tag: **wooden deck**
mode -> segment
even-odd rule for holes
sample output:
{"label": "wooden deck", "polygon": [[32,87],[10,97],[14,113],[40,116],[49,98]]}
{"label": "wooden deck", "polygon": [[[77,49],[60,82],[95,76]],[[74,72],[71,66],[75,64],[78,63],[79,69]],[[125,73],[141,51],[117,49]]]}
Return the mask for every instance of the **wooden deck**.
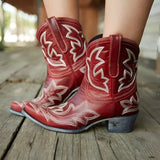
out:
{"label": "wooden deck", "polygon": [[135,130],[130,133],[119,134],[113,133],[108,133],[103,124],[98,125],[86,132],[79,134],[65,134],[53,132],[42,128],[25,118],[13,115],[9,112],[10,102],[13,100],[31,99],[35,97],[40,93],[46,73],[46,68],[44,60],[43,60],[40,48],[36,47],[30,48],[23,48],[12,51],[0,52],[0,159],[11,160],[50,160],[54,159],[59,160],[160,160],[160,77],[157,77],[152,70],[148,70],[141,66],[139,66],[138,82],[140,99],[140,112],[135,125]]}

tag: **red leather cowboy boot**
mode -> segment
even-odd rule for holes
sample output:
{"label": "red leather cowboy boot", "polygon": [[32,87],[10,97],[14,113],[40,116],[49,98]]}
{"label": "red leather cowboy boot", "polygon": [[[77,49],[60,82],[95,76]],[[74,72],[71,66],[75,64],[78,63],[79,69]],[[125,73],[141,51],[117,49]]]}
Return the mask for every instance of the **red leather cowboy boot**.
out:
{"label": "red leather cowboy boot", "polygon": [[87,48],[86,70],[85,75],[79,90],[74,96],[65,103],[58,106],[51,106],[45,109],[40,107],[41,108],[34,108],[30,105],[27,105],[22,111],[24,115],[36,123],[47,129],[55,131],[70,133],[76,133],[84,131],[96,124],[102,122],[107,122],[106,126],[110,132],[130,132],[133,128],[134,123],[138,112],[138,99],[137,94],[136,73],[137,69],[136,68],[139,51],[138,45],[134,42],[124,38],[120,35],[111,35],[110,37],[97,39],[90,43]]}
{"label": "red leather cowboy boot", "polygon": [[69,96],[75,92],[80,85],[82,81],[84,74],[85,67],[86,49],[86,42],[84,37],[82,31],[81,27],[78,21],[68,18],[57,18],[53,17],[47,19],[40,27],[37,32],[37,38],[41,45],[43,53],[44,53],[44,57],[47,63],[47,75],[42,95],[39,97],[30,101],[19,101],[21,102],[16,101],[12,102],[11,105],[10,111],[15,114],[23,116],[21,112],[25,105],[30,105],[35,108],[39,107],[46,108],[51,105],[56,105],[61,103],[66,100]]}

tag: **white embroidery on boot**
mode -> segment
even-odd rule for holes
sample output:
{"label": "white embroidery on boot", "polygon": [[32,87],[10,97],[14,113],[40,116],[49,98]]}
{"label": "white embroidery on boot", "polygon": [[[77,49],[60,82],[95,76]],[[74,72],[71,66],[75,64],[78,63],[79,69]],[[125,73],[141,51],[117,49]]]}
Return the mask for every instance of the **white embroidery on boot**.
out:
{"label": "white embroidery on boot", "polygon": [[24,108],[24,107],[26,103],[25,101],[19,102],[17,101],[13,101],[18,104],[19,107]]}
{"label": "white embroidery on boot", "polygon": [[[47,108],[48,106],[53,105],[55,104],[55,100],[60,101],[62,101],[62,96],[67,92],[68,88],[67,86],[61,85],[57,85],[54,80],[52,80],[47,87],[48,88],[44,88],[41,96],[40,97],[33,100],[29,104],[33,107],[36,112],[39,112],[39,109],[38,110],[34,108],[38,108],[35,106],[36,104],[37,103],[39,102],[43,104],[37,104],[38,106],[39,107]],[[54,92],[57,90],[62,90],[56,93]],[[45,100],[41,102],[40,102],[41,100]],[[35,104],[34,106],[34,102]]]}
{"label": "white embroidery on boot", "polygon": [[127,113],[138,111],[138,96],[136,92],[136,98],[133,96],[130,97],[132,98],[120,101],[121,106],[125,109],[123,111],[122,114],[123,115]]}
{"label": "white embroidery on boot", "polygon": [[[104,76],[104,72],[102,68],[97,71],[96,70],[98,67],[104,63],[106,62],[98,56],[100,55],[100,54],[104,47],[98,47],[94,49],[93,49],[90,55],[90,57],[87,57],[86,63],[88,71],[88,79],[91,85],[96,88],[100,90],[102,90],[108,93],[109,93],[108,85],[107,84],[109,80],[108,78]],[[93,69],[93,76],[95,77],[99,74],[101,75],[101,79],[105,80],[105,82],[103,82],[104,87],[101,87],[94,84],[94,82],[92,82],[90,75],[90,71],[91,73],[90,68],[88,62],[89,61],[91,62],[92,57],[95,52],[96,54],[96,60],[97,60],[100,62],[96,64]]]}
{"label": "white embroidery on boot", "polygon": [[79,69],[81,71],[79,72],[85,73],[86,67],[87,66],[84,66]]}
{"label": "white embroidery on boot", "polygon": [[[62,26],[66,28],[68,31],[67,35],[66,33],[66,38],[68,38],[72,40],[73,40],[75,41],[70,41],[72,47],[70,51],[70,52],[73,56],[73,61],[75,62],[85,54],[86,50],[86,42],[85,40],[83,45],[84,46],[82,46],[80,41],[76,38],[71,36],[70,34],[74,31],[77,33],[82,35],[81,37],[83,38],[83,34],[82,31],[78,31],[77,29],[72,26],[64,24]],[[83,50],[81,54],[78,53],[80,52],[74,52],[74,51],[76,48],[76,46],[83,47]]]}
{"label": "white embroidery on boot", "polygon": [[[131,61],[131,57],[133,57],[133,63],[136,63],[137,62],[136,58],[134,54],[131,50],[126,48],[128,56],[128,59],[124,60],[123,62],[124,66],[129,70],[124,69],[123,76],[123,77],[119,79],[120,85],[118,89],[118,93],[119,92],[124,89],[130,87],[132,85],[136,78],[136,74],[134,73],[133,72],[132,67],[131,69],[130,65],[127,65],[129,64],[127,63]],[[127,75],[129,75],[131,80],[130,84],[126,85],[124,84],[123,80],[125,80]]]}
{"label": "white embroidery on boot", "polygon": [[45,88],[44,87],[44,92],[47,93],[48,93],[49,89],[51,93],[52,90],[52,92],[58,90],[62,89],[62,91],[58,92],[57,92],[55,96],[50,96],[50,94],[48,99],[52,102],[55,100],[61,101],[62,99],[62,95],[64,95],[64,92],[65,94],[68,89],[68,87],[63,85],[57,85],[53,79],[49,85],[49,87]]}
{"label": "white embroidery on boot", "polygon": [[[46,31],[45,31],[41,34],[40,38],[40,42],[42,46],[42,49],[43,53],[47,60],[50,65],[55,66],[66,66],[66,65],[63,59],[61,58],[63,58],[62,54],[57,54],[57,53],[53,47],[51,47],[53,43],[52,41],[47,41],[46,38]],[[54,62],[49,59],[55,57],[53,56],[58,57],[59,57],[58,61],[57,59],[55,64]],[[43,49],[46,48],[46,47],[47,45],[47,50],[48,56],[46,54]],[[46,46],[43,45],[44,43]],[[50,58],[48,58],[49,55]]]}
{"label": "white embroidery on boot", "polygon": [[[63,116],[68,114],[69,114],[70,111],[73,111],[77,109],[77,108],[81,108],[82,105],[84,109],[84,105],[87,105],[88,103],[89,102],[85,101],[80,104],[75,106],[73,103],[68,104],[67,102],[64,104],[62,104],[56,107],[54,105],[52,109],[52,107],[47,108],[51,111],[49,112],[43,112],[45,115],[45,117],[47,121],[52,120],[52,121],[57,123],[60,124],[64,124],[77,127],[78,126],[78,122],[84,125],[87,125],[90,120],[93,120],[99,117],[100,115],[96,112],[90,109],[87,109],[87,106],[85,110],[82,110],[76,114],[77,113],[71,113],[72,117],[71,115],[71,120],[67,121],[63,120]],[[62,116],[58,118],[54,116],[54,114],[60,116]],[[51,114],[52,112],[53,114],[53,115]]]}

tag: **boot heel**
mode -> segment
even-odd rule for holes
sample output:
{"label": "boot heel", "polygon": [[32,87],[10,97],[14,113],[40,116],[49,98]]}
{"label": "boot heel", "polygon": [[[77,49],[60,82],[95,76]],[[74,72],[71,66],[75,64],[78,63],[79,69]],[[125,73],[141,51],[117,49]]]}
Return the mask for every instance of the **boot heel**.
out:
{"label": "boot heel", "polygon": [[124,133],[131,132],[133,129],[136,118],[138,114],[138,113],[128,116],[120,117],[110,118],[106,124],[107,130],[110,132],[120,133]]}

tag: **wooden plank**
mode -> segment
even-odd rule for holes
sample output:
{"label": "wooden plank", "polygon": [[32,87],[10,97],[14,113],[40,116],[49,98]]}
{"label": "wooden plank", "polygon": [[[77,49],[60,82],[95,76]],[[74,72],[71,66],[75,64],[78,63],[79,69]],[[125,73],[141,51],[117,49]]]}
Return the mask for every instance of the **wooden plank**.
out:
{"label": "wooden plank", "polygon": [[[113,153],[115,157],[119,160],[123,159],[128,160],[136,160],[134,159],[141,160],[149,160],[153,158],[153,159],[158,160],[160,156],[160,152],[158,149],[160,145],[160,140],[159,142],[160,136],[160,127],[158,123],[146,112],[142,109],[141,110],[138,117],[138,118],[136,122],[135,129],[133,132],[129,133],[109,133],[103,128],[96,128],[96,135],[97,139],[103,159],[112,159],[112,155],[110,151],[112,150]],[[109,155],[106,153],[110,153],[110,158]],[[108,144],[109,141],[109,146]]]}
{"label": "wooden plank", "polygon": [[96,139],[101,155],[103,160],[116,160],[118,159],[116,155],[115,156],[115,151],[113,150],[111,144],[113,143],[111,142],[115,140],[111,138],[111,135],[114,133],[111,133],[107,132],[106,128],[104,123],[102,123],[98,125],[95,128],[95,133]]}
{"label": "wooden plank", "polygon": [[1,66],[0,67],[0,74],[1,72],[0,81],[0,85],[2,83],[10,77],[13,73],[22,68],[26,65],[27,65],[27,62],[20,61],[19,63],[15,61],[13,62],[14,61],[6,63]]}
{"label": "wooden plank", "polygon": [[156,75],[154,71],[150,69],[144,67],[140,65],[138,67],[138,78],[137,76],[138,83],[144,86],[148,86],[148,87],[154,84],[155,85],[160,85],[160,77]]}
{"label": "wooden plank", "polygon": [[145,160],[154,159],[158,160],[160,155],[160,151],[157,149],[160,144],[160,127],[158,123],[160,119],[160,113],[159,111],[160,101],[158,97],[159,95],[159,88],[160,80],[158,76],[156,76],[154,72],[147,69],[140,65],[139,69],[138,80],[139,84],[140,100],[140,113],[136,122],[135,129],[133,132],[124,134],[108,133],[105,127],[101,126],[102,127],[96,127],[96,136],[97,140],[103,159],[119,159],[119,160],[123,159],[127,160],[128,158],[129,160],[136,159],[143,159]]}
{"label": "wooden plank", "polygon": [[[68,160],[77,159],[82,159],[86,160],[95,159],[100,159],[119,160],[124,159],[126,160],[142,159],[146,160],[153,159],[157,160],[160,155],[156,148],[160,145],[158,141],[160,137],[160,128],[158,124],[143,108],[145,103],[142,100],[140,114],[137,119],[135,129],[133,132],[124,134],[108,133],[104,125],[99,125],[95,127],[95,134],[93,128],[87,132],[79,134],[69,134],[57,133],[46,130],[27,120],[24,123],[14,142],[14,143],[7,155],[6,159],[40,159],[70,159]],[[25,149],[18,149],[23,148]]]}
{"label": "wooden plank", "polygon": [[2,54],[1,59],[3,56],[3,59],[5,60],[1,61],[0,68],[0,74],[1,72],[0,80],[0,84],[2,83],[9,78],[12,74],[16,72],[22,68],[28,65],[32,62],[37,60],[37,59],[41,58],[42,54],[38,52],[42,52],[41,51],[39,47],[30,47],[32,48],[28,48],[21,51],[17,53],[11,54],[13,53],[6,53],[8,54],[4,56],[4,53],[2,53],[0,55]]}
{"label": "wooden plank", "polygon": [[93,129],[92,129],[88,131],[83,133],[77,134],[67,134],[59,133],[56,135],[60,138],[59,139],[57,146],[55,157],[55,159],[60,160],[58,159],[69,160],[88,160],[92,159],[93,160],[100,160],[101,158],[101,156],[97,145],[96,140]]}
{"label": "wooden plank", "polygon": [[58,139],[55,132],[53,132],[46,130],[31,122],[27,119],[23,125],[21,129],[10,150],[5,158],[7,160],[11,160],[9,159],[16,160],[23,160],[29,159],[46,160],[53,159],[56,146]]}
{"label": "wooden plank", "polygon": [[[80,141],[81,139],[80,135],[76,134],[76,135],[61,134],[61,133],[56,134],[55,132],[50,132],[38,126],[27,120],[25,120],[21,129],[17,135],[17,138],[16,138],[7,155],[6,159],[27,159],[33,157],[37,159],[53,159],[54,157],[57,159],[77,159],[77,155],[77,154],[82,155],[87,158],[92,157],[92,159],[99,159],[100,157],[97,147],[95,139],[94,134],[91,134],[92,132],[87,136],[88,138],[82,136],[82,142]],[[15,81],[21,78],[22,77],[27,77],[27,79],[31,80],[35,80],[37,77],[34,76],[35,72],[35,67],[33,73],[32,70],[30,75],[30,73],[25,76],[25,74],[29,68],[30,70],[32,66],[33,68],[33,64],[31,64],[31,67],[29,66],[26,68],[21,69],[20,71],[16,73],[11,77],[10,76],[10,81]],[[87,150],[87,152],[84,152],[84,148],[83,145],[88,148],[92,142],[92,148]],[[48,143],[46,143],[46,135],[48,135],[49,139]],[[39,74],[40,67],[37,63],[37,68]],[[91,156],[87,154],[93,151],[92,156]],[[48,147],[49,143],[51,146],[53,146],[49,148]],[[20,150],[19,148],[25,148]],[[45,134],[40,134],[40,133],[44,133]],[[48,148],[47,151],[45,148]],[[81,151],[82,149],[82,152],[78,152]],[[88,141],[85,140],[88,139]],[[63,152],[63,154],[60,153]],[[28,129],[29,126],[29,131]]]}
{"label": "wooden plank", "polygon": [[[158,51],[159,53],[158,53],[158,56],[156,61],[156,72],[158,75],[160,75],[160,44],[159,44],[159,51]],[[160,40],[159,40],[159,43],[160,43]],[[160,39],[160,38],[159,38]]]}
{"label": "wooden plank", "polygon": [[[93,130],[80,134],[66,134],[49,131],[40,127],[32,122],[26,119],[15,140],[6,157],[4,158],[7,160],[17,160],[36,159],[40,160],[49,159],[61,159],[66,160],[64,159],[75,160],[81,160],[79,159],[88,160],[92,159],[95,160],[100,160],[101,158],[100,153],[98,148]],[[22,148],[24,149],[19,149]]]}
{"label": "wooden plank", "polygon": [[[35,96],[40,87],[40,84],[26,83],[8,83],[1,85],[0,92],[1,107],[0,108],[0,160],[5,154],[5,159],[9,160],[36,159],[40,160],[43,159],[58,159],[81,160],[79,159],[88,160],[92,159],[99,160],[103,159],[106,160],[119,160],[123,159],[128,160],[142,159],[147,160],[153,159],[158,160],[160,156],[159,147],[160,143],[159,138],[160,140],[159,112],[159,106],[160,102],[159,98],[159,86],[160,82],[158,77],[155,76],[153,72],[148,72],[144,68],[140,68],[141,73],[139,79],[139,87],[141,100],[140,107],[140,112],[133,132],[121,134],[112,133],[108,133],[103,124],[98,125],[86,132],[79,134],[69,134],[57,133],[50,131],[44,129],[26,119],[25,121],[22,117],[11,115],[8,111],[10,101],[14,99],[29,99]],[[44,73],[40,73],[43,68],[44,64],[41,62],[41,58],[37,52],[37,48],[33,54],[29,53],[25,58],[26,50],[21,58],[14,57],[18,63],[18,59],[26,60],[27,62],[26,68],[20,67],[13,76],[8,75],[9,81],[16,82],[21,79],[27,82],[42,82]]]}
{"label": "wooden plank", "polygon": [[8,83],[4,85],[3,85],[1,89],[0,90],[0,103],[1,101],[0,108],[0,149],[0,159],[1,159],[7,150],[17,133],[20,126],[23,121],[23,118],[19,116],[16,116],[12,114],[9,112],[10,102],[14,100],[21,100],[30,99],[36,96],[37,92],[39,89],[41,85],[40,84],[24,83]]}
{"label": "wooden plank", "polygon": [[12,49],[8,49],[0,52],[0,65],[8,61],[9,57],[11,60],[11,58],[14,54],[18,55],[16,54],[20,54],[19,53],[24,51],[24,47],[20,48]]}
{"label": "wooden plank", "polygon": [[[70,134],[57,133],[58,139],[57,147],[56,148],[56,152],[54,158],[58,160],[61,159],[67,160],[68,159],[72,160],[74,156],[75,159],[75,153],[77,154],[77,152],[74,153],[72,152],[78,147],[79,149],[79,144],[77,144],[78,146],[74,148],[73,147],[74,135]],[[79,153],[76,157],[77,160],[79,160]]]}
{"label": "wooden plank", "polygon": [[[55,132],[48,131],[32,123],[27,120],[22,127],[20,132],[17,137],[13,146],[5,159],[31,159],[31,157],[37,159],[64,159],[62,160],[68,159],[72,160],[73,159],[82,159],[86,160],[95,159],[119,159],[119,160],[123,159],[127,160],[128,159],[143,159],[147,160],[153,157],[155,159],[160,156],[160,153],[156,149],[159,145],[158,141],[160,137],[160,128],[158,124],[143,110],[141,110],[140,114],[137,121],[135,130],[131,133],[119,134],[108,133],[104,127],[100,126],[95,128],[95,136],[94,134],[94,130],[92,129],[87,132],[79,134],[66,134],[60,133],[56,134]],[[138,121],[142,123],[138,125]],[[22,147],[25,149],[20,150]],[[31,143],[33,145],[27,145]],[[53,147],[48,147],[51,145]],[[28,131],[28,127],[30,128]]]}
{"label": "wooden plank", "polygon": [[[90,158],[94,160],[101,159],[101,157],[97,144],[94,133],[92,129],[87,132],[79,134],[66,134],[49,131],[40,127],[32,122],[28,120],[25,120],[22,127],[18,134],[5,159],[21,160],[22,159],[36,159],[40,160],[49,159],[61,159],[66,160],[64,159],[75,160],[86,159],[90,160]],[[25,149],[20,149],[20,148],[24,148]]]}
{"label": "wooden plank", "polygon": [[91,160],[89,159],[97,160],[101,160],[102,158],[97,144],[96,139],[94,132],[94,129],[91,129],[87,132],[85,132],[81,134],[81,159],[82,159]]}
{"label": "wooden plank", "polygon": [[[42,160],[46,159],[47,160],[54,159],[55,154],[58,141],[59,141],[59,137],[58,137],[56,132],[49,131],[37,125],[30,121],[31,120],[26,119],[23,124],[14,142],[5,158],[7,160],[7,159],[10,160],[11,159],[16,160],[35,159]],[[42,91],[42,88],[39,94],[40,95]],[[24,149],[19,149],[22,148]]]}
{"label": "wooden plank", "polygon": [[144,66],[139,66],[138,81],[138,89],[140,100],[140,105],[156,120],[160,125],[160,109],[159,111],[160,103],[160,98],[159,100],[160,94],[160,77],[156,75],[154,71],[143,67]]}
{"label": "wooden plank", "polygon": [[153,89],[153,86],[152,89],[149,87],[139,87],[139,91],[140,101],[141,106],[145,109],[144,110],[148,112],[152,117],[154,119],[160,124],[160,99],[158,98],[160,94],[160,86],[159,89],[157,85],[157,88]]}
{"label": "wooden plank", "polygon": [[46,64],[42,58],[37,59],[35,62],[33,62],[31,63],[25,67],[15,73],[15,74],[10,77],[9,76],[9,80],[10,82],[14,82],[23,81],[28,82],[41,83],[45,81],[46,73],[47,69]]}

